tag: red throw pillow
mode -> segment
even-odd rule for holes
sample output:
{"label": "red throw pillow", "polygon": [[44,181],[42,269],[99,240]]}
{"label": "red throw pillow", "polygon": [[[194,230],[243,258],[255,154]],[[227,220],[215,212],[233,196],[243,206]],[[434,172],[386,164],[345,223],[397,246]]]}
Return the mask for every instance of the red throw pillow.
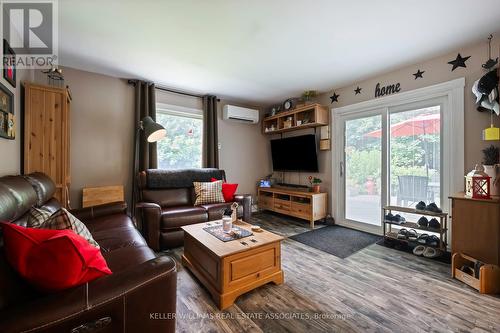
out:
{"label": "red throw pillow", "polygon": [[[236,192],[238,185],[239,184],[230,184],[226,182],[223,182],[222,187],[222,191],[225,202],[230,202],[234,201],[234,195]],[[211,178],[211,182],[217,181],[219,180],[215,178]]]}
{"label": "red throw pillow", "polygon": [[54,292],[77,286],[112,273],[98,248],[89,244],[87,240],[70,230],[58,230],[26,228],[10,223],[1,223],[3,234],[6,257],[9,262],[20,275],[39,290],[47,292]]}

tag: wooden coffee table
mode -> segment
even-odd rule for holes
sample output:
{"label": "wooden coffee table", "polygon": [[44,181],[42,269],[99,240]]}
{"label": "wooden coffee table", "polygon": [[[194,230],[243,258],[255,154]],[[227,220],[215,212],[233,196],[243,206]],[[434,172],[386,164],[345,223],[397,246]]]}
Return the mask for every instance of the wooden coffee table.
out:
{"label": "wooden coffee table", "polygon": [[[247,292],[270,282],[277,284],[283,283],[284,275],[281,269],[281,260],[280,247],[283,237],[267,231],[253,232],[253,235],[241,239],[224,242],[202,229],[207,226],[207,222],[182,227],[185,233],[184,240],[184,253],[182,257],[183,263],[199,280],[208,290],[218,307],[222,310],[232,305],[237,297]],[[234,225],[250,230],[250,224],[238,220]],[[210,226],[221,221],[210,221]]]}

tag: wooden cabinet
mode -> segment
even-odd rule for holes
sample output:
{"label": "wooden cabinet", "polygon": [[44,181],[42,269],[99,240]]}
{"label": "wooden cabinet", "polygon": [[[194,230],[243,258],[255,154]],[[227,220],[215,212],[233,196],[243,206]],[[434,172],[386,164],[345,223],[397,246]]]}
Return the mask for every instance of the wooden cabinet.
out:
{"label": "wooden cabinet", "polygon": [[281,188],[258,188],[258,203],[260,209],[268,210],[288,215],[307,220],[310,222],[311,228],[314,228],[314,221],[325,218],[327,213],[327,193],[313,193],[304,191],[292,190]]}
{"label": "wooden cabinet", "polygon": [[451,197],[452,203],[452,234],[451,238],[452,244],[452,253],[460,252],[488,264],[500,265],[500,197],[495,197],[489,200],[485,199],[476,199],[466,198],[462,192]]}
{"label": "wooden cabinet", "polygon": [[71,99],[68,89],[39,85],[24,81],[22,90],[24,99],[23,122],[23,132],[22,173],[42,172],[48,175],[56,184],[55,196],[65,208],[69,206],[69,185],[71,181],[70,172],[70,109]]}

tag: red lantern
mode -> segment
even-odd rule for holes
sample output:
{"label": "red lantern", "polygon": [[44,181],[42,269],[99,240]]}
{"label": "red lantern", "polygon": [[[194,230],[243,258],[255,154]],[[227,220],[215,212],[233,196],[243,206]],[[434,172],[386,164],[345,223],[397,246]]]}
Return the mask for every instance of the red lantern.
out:
{"label": "red lantern", "polygon": [[484,167],[481,165],[476,165],[475,169],[470,172],[465,176],[466,184],[466,189],[465,193],[467,197],[479,199],[490,199],[490,178],[484,171]]}

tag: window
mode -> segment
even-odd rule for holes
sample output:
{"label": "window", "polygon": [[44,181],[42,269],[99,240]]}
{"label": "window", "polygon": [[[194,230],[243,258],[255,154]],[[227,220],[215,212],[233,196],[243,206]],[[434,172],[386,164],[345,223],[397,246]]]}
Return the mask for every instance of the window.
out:
{"label": "window", "polygon": [[202,164],[202,141],[203,119],[201,110],[192,109],[162,104],[158,104],[156,119],[158,123],[165,127],[167,132],[166,137],[157,143],[158,167],[164,169],[201,168]]}

